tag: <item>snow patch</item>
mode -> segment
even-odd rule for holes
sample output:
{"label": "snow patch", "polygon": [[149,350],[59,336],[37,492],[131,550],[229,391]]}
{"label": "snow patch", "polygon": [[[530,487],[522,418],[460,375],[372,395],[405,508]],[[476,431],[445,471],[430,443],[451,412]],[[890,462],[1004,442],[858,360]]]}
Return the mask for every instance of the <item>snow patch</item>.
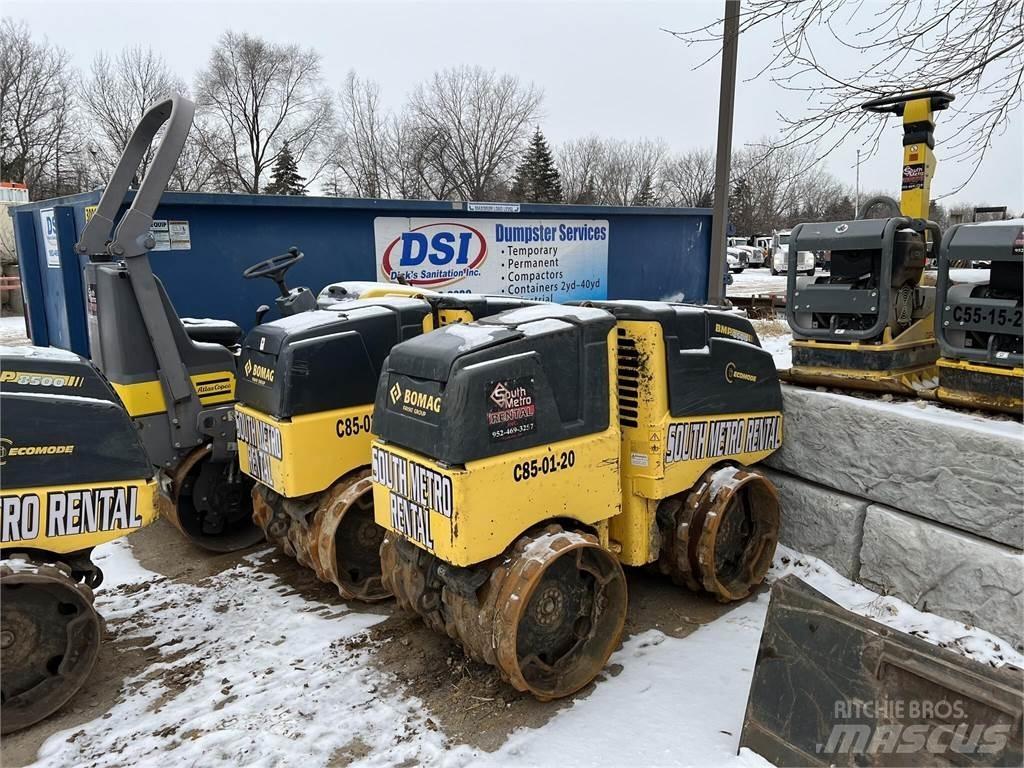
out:
{"label": "snow patch", "polygon": [[123,585],[132,584],[160,578],[158,574],[144,568],[136,559],[132,553],[127,537],[122,537],[94,548],[92,555],[92,561],[103,571],[104,579],[101,589],[107,591]]}
{"label": "snow patch", "polygon": [[557,305],[541,303],[537,305],[524,307],[508,311],[497,315],[494,319],[505,325],[515,325],[542,319],[557,317],[570,317],[585,321],[607,316],[607,312],[601,308],[592,307]]}
{"label": "snow patch", "polygon": [[[22,316],[10,316],[0,317],[0,345],[23,345],[29,343],[26,328],[26,318]],[[4,349],[5,355],[8,351]]]}
{"label": "snow patch", "polygon": [[972,284],[989,282],[990,278],[990,269],[978,269],[956,268],[950,269],[948,273],[951,283],[968,283]]}
{"label": "snow patch", "polygon": [[563,331],[567,329],[571,330],[573,327],[570,323],[554,318],[548,318],[519,325],[518,329],[527,336],[532,336],[552,332]]}
{"label": "snow patch", "polygon": [[618,675],[601,678],[588,697],[578,699],[540,729],[517,729],[500,749],[490,754],[462,750],[466,765],[483,768],[504,768],[508,766],[558,766],[564,768],[602,766],[671,766],[678,765],[767,767],[771,764],[747,749],[736,755],[755,658],[768,602],[766,593],[736,607],[725,616],[679,640],[652,629],[628,638],[610,660],[610,666],[622,666]]}
{"label": "snow patch", "polygon": [[730,465],[722,468],[714,473],[711,478],[710,497],[713,501],[716,498],[720,490],[724,488],[730,488],[735,489],[738,482],[735,476],[741,471],[738,467]]}
{"label": "snow patch", "polygon": [[[78,355],[70,351],[54,347],[29,346],[26,338],[25,345],[15,346],[0,346],[0,355],[18,357],[68,362],[81,360]],[[16,341],[16,339],[3,338],[2,341]]]}
{"label": "snow patch", "polygon": [[817,558],[799,553],[779,544],[767,578],[770,582],[792,573],[846,609],[897,630],[914,636],[979,662],[998,667],[1009,665],[1024,668],[1024,656],[1013,649],[1013,644],[984,630],[930,613],[920,611],[898,598],[880,595],[842,576],[827,564]]}
{"label": "snow patch", "polygon": [[474,324],[457,323],[443,327],[442,332],[461,338],[465,342],[458,347],[458,351],[465,351],[488,344],[495,339],[496,327],[487,327]]}
{"label": "snow patch", "polygon": [[100,548],[97,559],[107,571],[108,582],[97,594],[97,607],[110,626],[108,641],[151,649],[157,657],[140,673],[126,678],[119,699],[107,713],[93,721],[53,735],[41,746],[38,764],[110,766],[139,765],[324,766],[339,758],[348,744],[358,744],[364,765],[433,764],[443,756],[445,737],[428,726],[419,700],[388,692],[389,678],[374,668],[368,647],[357,636],[384,618],[306,599],[255,566],[271,555],[269,550],[197,585],[178,583],[148,572],[136,563],[124,540]]}

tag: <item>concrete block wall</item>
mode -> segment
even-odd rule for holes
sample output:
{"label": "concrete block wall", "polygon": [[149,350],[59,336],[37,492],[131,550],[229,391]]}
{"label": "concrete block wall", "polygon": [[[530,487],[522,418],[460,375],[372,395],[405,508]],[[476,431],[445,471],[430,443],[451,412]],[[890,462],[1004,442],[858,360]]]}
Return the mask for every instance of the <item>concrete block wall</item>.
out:
{"label": "concrete block wall", "polygon": [[921,609],[986,629],[1024,649],[1024,427],[1020,423],[964,414],[925,403],[893,403],[784,385],[785,434],[782,448],[768,460],[768,474],[779,490],[783,515],[781,542],[827,562],[843,575],[881,593],[894,595]]}

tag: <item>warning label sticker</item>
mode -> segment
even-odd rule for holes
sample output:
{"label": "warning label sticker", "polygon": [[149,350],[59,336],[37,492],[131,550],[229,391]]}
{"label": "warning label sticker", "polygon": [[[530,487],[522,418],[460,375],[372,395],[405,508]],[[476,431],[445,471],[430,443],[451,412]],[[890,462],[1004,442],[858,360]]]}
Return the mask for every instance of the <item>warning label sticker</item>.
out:
{"label": "warning label sticker", "polygon": [[536,428],[536,404],[533,391],[534,381],[532,377],[501,380],[488,383],[488,410],[486,415],[491,441],[503,441],[534,432]]}
{"label": "warning label sticker", "polygon": [[190,226],[188,221],[153,220],[150,231],[155,243],[153,250],[158,251],[181,250],[190,250],[191,246],[190,233]]}

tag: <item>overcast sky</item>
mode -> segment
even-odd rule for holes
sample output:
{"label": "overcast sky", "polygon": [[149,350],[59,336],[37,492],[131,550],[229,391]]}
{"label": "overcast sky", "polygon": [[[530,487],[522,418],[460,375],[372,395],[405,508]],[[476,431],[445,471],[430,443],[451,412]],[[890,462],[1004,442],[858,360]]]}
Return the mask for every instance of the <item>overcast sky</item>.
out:
{"label": "overcast sky", "polygon": [[[674,150],[715,144],[719,79],[718,60],[695,72],[694,67],[711,52],[709,48],[688,48],[660,28],[691,29],[719,16],[723,2],[627,3],[385,3],[167,3],[15,2],[4,0],[1,13],[26,20],[33,31],[68,49],[78,67],[86,70],[96,52],[138,43],[152,45],[187,82],[203,66],[216,39],[225,28],[257,34],[271,40],[312,46],[322,54],[325,79],[335,89],[350,68],[381,84],[387,104],[398,107],[415,84],[436,68],[477,63],[534,82],[545,90],[543,129],[552,143],[591,133],[620,138],[663,137]],[[763,29],[741,38],[734,146],[780,130],[776,111],[800,112],[801,100],[764,79],[745,83],[766,62],[774,31]],[[1018,109],[1008,130],[996,140],[979,173],[963,190],[947,200],[1008,205],[1019,213],[1024,207],[1024,121]],[[889,116],[890,126],[878,155],[861,164],[861,190],[898,190],[901,158],[899,119]],[[943,162],[939,146],[939,169],[932,186],[933,198],[951,191],[967,177],[968,166]],[[850,140],[829,158],[828,170],[853,186],[857,141]],[[942,116],[939,112],[937,138],[942,139]]]}

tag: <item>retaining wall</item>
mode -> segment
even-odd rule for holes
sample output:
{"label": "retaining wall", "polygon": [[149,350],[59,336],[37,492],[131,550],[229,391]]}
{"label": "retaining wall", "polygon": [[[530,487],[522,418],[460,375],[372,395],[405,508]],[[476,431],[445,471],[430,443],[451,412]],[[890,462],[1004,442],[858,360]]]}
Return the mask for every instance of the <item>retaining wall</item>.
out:
{"label": "retaining wall", "polygon": [[770,477],[778,487],[783,507],[782,543],[823,560],[847,577],[881,593],[894,595],[921,609],[984,628],[1013,642],[1019,650],[1024,650],[1024,427],[1020,423],[965,414],[923,402],[891,402],[783,385],[786,425],[783,447],[767,461]]}

